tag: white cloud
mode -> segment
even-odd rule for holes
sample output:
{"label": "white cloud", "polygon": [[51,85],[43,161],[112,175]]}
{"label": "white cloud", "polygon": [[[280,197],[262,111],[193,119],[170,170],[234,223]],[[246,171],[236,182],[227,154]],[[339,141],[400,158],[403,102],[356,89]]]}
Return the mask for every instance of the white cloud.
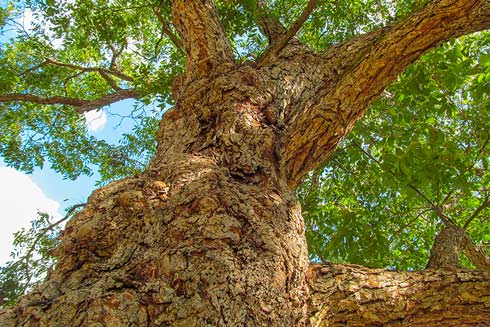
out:
{"label": "white cloud", "polygon": [[10,252],[12,251],[13,233],[20,230],[22,227],[29,228],[31,220],[35,219],[37,211],[47,212],[57,220],[62,217],[58,212],[60,205],[57,201],[48,198],[43,192],[41,188],[34,183],[30,177],[11,168],[5,167],[0,167],[0,261],[0,265],[4,265],[9,259]]}
{"label": "white cloud", "polygon": [[84,114],[88,130],[92,132],[102,128],[106,125],[107,121],[107,117],[106,113],[102,110],[91,110],[93,111],[85,112]]}

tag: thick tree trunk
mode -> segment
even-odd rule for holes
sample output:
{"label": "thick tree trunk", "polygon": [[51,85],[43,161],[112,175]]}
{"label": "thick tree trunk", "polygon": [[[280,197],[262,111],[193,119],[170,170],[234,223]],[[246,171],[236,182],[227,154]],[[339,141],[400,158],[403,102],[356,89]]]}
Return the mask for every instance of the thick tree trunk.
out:
{"label": "thick tree trunk", "polygon": [[248,66],[237,67],[224,65],[224,72],[188,86],[175,107],[165,115],[158,133],[159,145],[158,153],[145,174],[114,183],[100,189],[91,196],[86,207],[68,223],[57,253],[60,260],[55,271],[41,289],[22,299],[10,321],[3,321],[3,325],[62,326],[301,326],[305,324],[308,292],[305,276],[308,265],[307,249],[300,206],[289,188],[279,167],[279,158],[276,150],[283,130],[274,124],[266,112],[273,97],[267,90],[267,82]]}
{"label": "thick tree trunk", "polygon": [[[252,63],[235,64],[216,15],[213,0],[188,1],[174,0],[173,5],[175,25],[180,34],[187,57],[187,72],[174,86],[175,107],[165,114],[157,135],[159,143],[157,154],[144,174],[113,183],[94,192],[85,208],[68,223],[57,252],[59,263],[42,287],[22,298],[16,308],[0,313],[0,326],[305,326],[310,324],[316,326],[406,326],[451,324],[455,316],[440,314],[446,308],[458,308],[460,326],[475,325],[490,321],[490,285],[488,275],[468,279],[464,275],[428,272],[416,274],[374,271],[357,268],[308,268],[308,258],[300,207],[292,190],[308,171],[324,160],[382,90],[400,71],[424,52],[450,37],[452,32],[458,35],[490,26],[490,6],[487,1],[454,0],[436,1],[404,22],[336,47],[323,54],[314,54],[297,40],[290,41],[270,64],[259,65]],[[447,28],[435,28],[431,19]],[[396,41],[405,46],[397,52]]]}

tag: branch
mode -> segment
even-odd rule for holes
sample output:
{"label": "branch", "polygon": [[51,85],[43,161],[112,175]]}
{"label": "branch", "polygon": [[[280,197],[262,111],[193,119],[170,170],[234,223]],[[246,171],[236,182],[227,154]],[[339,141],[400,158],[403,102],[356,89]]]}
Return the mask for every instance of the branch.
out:
{"label": "branch", "polygon": [[461,246],[461,250],[466,256],[479,270],[483,270],[490,271],[490,258],[479,246],[475,244],[473,240],[464,229],[463,231],[464,235],[463,242]]}
{"label": "branch", "polygon": [[110,77],[105,71],[102,70],[98,72],[100,74],[102,78],[104,78],[111,87],[116,91],[122,90],[121,89],[117,83],[111,78]]}
{"label": "branch", "polygon": [[113,68],[111,70],[102,68],[94,67],[85,67],[67,63],[60,62],[54,59],[50,58],[49,58],[44,62],[47,64],[79,70],[86,72],[94,72],[103,73],[115,76],[123,80],[129,81],[130,82],[134,82],[133,78]]}
{"label": "branch", "polygon": [[365,327],[384,326],[410,326],[414,327],[433,326],[455,327],[460,326],[485,326],[490,319],[490,272],[473,272],[466,270],[447,271],[437,270],[430,270],[419,272],[403,272],[372,269],[354,265],[315,265],[309,266],[308,281],[311,296],[308,307],[311,326],[361,326]]}
{"label": "branch", "polygon": [[71,217],[72,213],[77,209],[85,206],[88,203],[81,203],[71,206],[67,212],[65,216],[61,219],[57,221],[42,229],[38,234],[29,248],[25,255],[24,254],[20,260],[25,260],[25,271],[27,276],[27,280],[23,288],[22,293],[24,293],[30,285],[30,282],[33,276],[30,274],[29,263],[31,259],[31,256],[34,251],[36,246],[40,240],[46,233],[59,225]]}
{"label": "branch", "polygon": [[423,8],[397,24],[358,37],[343,44],[332,47],[322,55],[323,61],[317,67],[325,73],[315,84],[316,88],[307,93],[311,100],[307,106],[292,108],[287,114],[285,123],[288,127],[284,150],[284,159],[290,187],[294,188],[300,182],[304,175],[326,160],[333,152],[341,140],[349,132],[371,103],[378,98],[383,90],[410,64],[414,62],[423,54],[451,38],[490,28],[490,2],[486,0],[433,0]]}
{"label": "branch", "polygon": [[161,7],[163,3],[163,1],[162,1],[159,7],[155,8],[154,12],[162,26],[163,30],[163,31],[170,39],[179,51],[183,52],[183,46],[182,42],[178,37],[178,36],[173,33],[167,20],[162,16],[161,11]]}
{"label": "branch", "polygon": [[110,49],[112,53],[112,56],[110,65],[110,69],[112,70],[116,70],[116,63],[117,59],[122,53],[124,49],[124,47],[122,47],[118,50],[116,50],[112,44],[107,45]]}
{"label": "branch", "polygon": [[[441,206],[450,198],[452,192],[449,192],[447,196],[443,200],[440,205],[438,205],[432,201],[419,189],[414,185],[410,183],[405,184],[416,193],[421,198],[429,205],[429,209],[435,212],[438,216],[448,228],[451,227],[455,227],[459,228],[456,222],[451,218],[449,216],[445,215]],[[372,156],[369,152],[364,150],[357,142],[353,141],[352,142],[356,147],[359,150],[366,156],[373,161],[381,168],[382,166],[381,162],[377,159]],[[394,176],[396,179],[397,175],[393,171],[389,170],[387,172]]]}
{"label": "branch", "polygon": [[233,52],[218,17],[214,1],[210,0],[174,0],[172,3],[172,9],[173,23],[180,36],[186,55],[186,75],[189,80],[206,76],[209,72],[224,63],[233,63]]}
{"label": "branch", "polygon": [[278,56],[280,52],[296,34],[306,21],[309,17],[312,12],[315,8],[317,4],[318,0],[309,0],[308,4],[302,13],[295,22],[286,32],[282,34],[274,40],[271,45],[260,59],[258,63],[262,66],[267,64],[274,60]]}
{"label": "branch", "polygon": [[482,210],[489,206],[490,206],[490,194],[488,195],[487,195],[485,199],[482,203],[473,213],[466,221],[463,227],[463,229],[465,229],[466,230],[468,226],[479,214]]}
{"label": "branch", "polygon": [[45,105],[67,105],[75,107],[80,114],[109,105],[115,102],[131,98],[138,98],[139,96],[134,89],[122,89],[113,93],[105,95],[93,100],[87,100],[62,96],[44,97],[31,94],[18,93],[4,94],[0,94],[0,102],[27,102]]}

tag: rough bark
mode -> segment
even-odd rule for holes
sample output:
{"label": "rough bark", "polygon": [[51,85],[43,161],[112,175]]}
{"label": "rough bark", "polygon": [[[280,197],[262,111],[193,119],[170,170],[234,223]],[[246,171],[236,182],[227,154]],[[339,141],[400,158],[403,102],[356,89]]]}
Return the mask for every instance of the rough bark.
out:
{"label": "rough bark", "polygon": [[[365,110],[367,106],[400,71],[424,52],[450,37],[490,26],[489,2],[469,0],[435,1],[403,22],[335,47],[323,54],[314,53],[295,39],[283,47],[274,62],[258,66],[254,63],[234,63],[212,1],[188,1],[174,0],[173,21],[186,53],[186,75],[175,84],[176,106],[164,115],[157,136],[159,145],[156,154],[144,174],[107,185],[93,193],[84,209],[68,223],[56,252],[60,263],[41,287],[21,299],[16,308],[0,313],[1,326],[304,326],[309,324],[328,326],[409,326],[451,325],[455,320],[453,313],[461,314],[460,327],[490,320],[488,274],[432,272],[415,273],[372,271],[358,267],[313,267],[308,271],[308,259],[301,210],[293,191],[303,175],[326,158]],[[442,309],[450,307],[451,311],[442,315]]]}
{"label": "rough bark", "polygon": [[361,327],[378,326],[392,327],[399,326],[421,327],[432,326],[455,326],[459,327],[474,326],[488,326],[490,322],[490,273],[460,270],[455,271],[443,270],[427,270],[423,272],[404,272],[373,269],[352,265],[315,265],[310,268],[308,277],[311,294],[309,305],[309,314],[312,327],[329,326],[357,326]]}

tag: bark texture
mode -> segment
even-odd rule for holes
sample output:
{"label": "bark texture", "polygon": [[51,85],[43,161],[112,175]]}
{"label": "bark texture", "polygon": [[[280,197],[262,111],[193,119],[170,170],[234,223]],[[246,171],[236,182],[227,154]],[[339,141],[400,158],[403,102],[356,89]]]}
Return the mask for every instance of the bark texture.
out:
{"label": "bark texture", "polygon": [[[412,273],[373,271],[358,267],[309,267],[301,209],[294,195],[294,188],[306,173],[327,158],[368,106],[401,71],[423,53],[450,37],[490,27],[490,3],[486,0],[436,0],[405,21],[329,49],[326,53],[314,53],[293,37],[268,63],[233,63],[231,49],[219,22],[213,1],[188,1],[174,0],[173,19],[186,53],[186,74],[174,84],[175,107],[164,115],[157,136],[159,144],[157,154],[144,174],[109,184],[93,193],[84,209],[68,223],[57,252],[59,263],[42,287],[22,298],[16,308],[0,313],[0,326],[307,326],[407,326],[454,325],[458,314],[470,327],[490,321],[488,274],[434,272]],[[259,17],[271,39],[281,39],[282,30],[276,22]]]}
{"label": "bark texture", "polygon": [[361,327],[378,326],[394,327],[399,326],[421,327],[432,326],[456,326],[460,327],[473,326],[490,326],[490,273],[460,270],[456,271],[440,270],[427,270],[423,272],[406,272],[381,270],[352,265],[314,265],[310,268],[308,277],[311,294],[309,305],[310,326],[357,326]]}

